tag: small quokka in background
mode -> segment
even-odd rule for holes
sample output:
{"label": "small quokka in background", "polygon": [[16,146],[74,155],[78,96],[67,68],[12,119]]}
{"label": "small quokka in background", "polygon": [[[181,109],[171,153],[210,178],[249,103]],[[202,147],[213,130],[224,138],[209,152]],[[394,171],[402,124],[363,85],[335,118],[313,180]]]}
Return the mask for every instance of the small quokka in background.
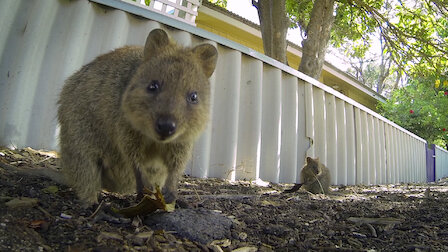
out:
{"label": "small quokka in background", "polygon": [[310,157],[307,157],[305,166],[302,168],[301,173],[302,182],[304,189],[310,192],[315,194],[320,193],[328,194],[331,180],[330,173],[329,169],[319,162],[318,158],[314,159]]}
{"label": "small quokka in background", "polygon": [[295,184],[293,188],[283,191],[286,193],[294,192],[298,190],[303,186],[305,190],[315,194],[321,193],[325,194],[329,194],[329,188],[331,180],[330,173],[329,169],[319,162],[318,158],[314,159],[310,157],[306,157],[306,163],[301,171],[301,184]]}
{"label": "small quokka in background", "polygon": [[58,114],[58,120],[60,124],[60,144],[62,168],[67,184],[72,186],[81,200],[90,205],[98,202],[98,193],[103,189],[116,192],[129,193],[136,191],[141,198],[144,186],[152,190],[156,186],[160,187],[167,203],[173,203],[177,196],[178,179],[183,172],[191,155],[193,143],[205,128],[209,118],[210,90],[209,77],[214,73],[218,54],[216,48],[208,43],[191,48],[185,48],[178,45],[169,38],[166,32],[160,29],[155,29],[149,33],[144,47],[130,46],[123,47],[98,57],[67,79],[60,95]]}

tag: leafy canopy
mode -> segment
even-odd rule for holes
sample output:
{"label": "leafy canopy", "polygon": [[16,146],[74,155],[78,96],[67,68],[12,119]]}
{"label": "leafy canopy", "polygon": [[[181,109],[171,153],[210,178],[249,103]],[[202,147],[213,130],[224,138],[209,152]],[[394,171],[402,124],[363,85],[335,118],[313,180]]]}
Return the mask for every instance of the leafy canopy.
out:
{"label": "leafy canopy", "polygon": [[[448,143],[448,68],[445,48],[437,48],[448,42],[448,24],[446,14],[446,7],[436,5],[435,1],[427,1],[417,3],[418,10],[414,10],[411,12],[414,16],[402,13],[398,16],[408,28],[407,32],[411,34],[420,32],[425,37],[433,42],[424,44],[424,41],[411,40],[405,47],[412,51],[414,47],[420,47],[420,55],[414,59],[421,59],[418,61],[410,60],[409,69],[409,80],[408,85],[393,92],[391,97],[385,104],[381,104],[380,107],[385,116],[420,136],[426,139],[429,143],[433,143],[446,148]],[[418,20],[425,19],[427,24],[431,24],[426,28],[412,19],[415,15]],[[438,9],[438,12],[429,12],[428,5],[432,4]]]}
{"label": "leafy canopy", "polygon": [[[448,22],[448,0],[410,0],[406,1],[396,0],[338,0],[335,7],[335,18],[332,30],[330,43],[337,48],[349,43],[347,55],[354,57],[364,57],[366,53],[376,38],[378,31],[385,44],[384,54],[390,54],[393,61],[399,68],[413,74],[420,74],[429,69],[433,72],[441,74],[440,70],[446,68],[448,56],[448,41],[445,35]],[[310,14],[314,4],[313,0],[286,0],[288,14],[291,20],[291,27],[300,28],[302,35],[306,37],[306,29],[310,19]],[[420,68],[414,67],[418,63]]]}
{"label": "leafy canopy", "polygon": [[434,143],[439,145],[445,147],[448,142],[448,77],[434,77],[422,77],[411,80],[408,86],[395,90],[385,104],[379,104],[379,109],[384,116],[421,137],[425,139],[430,143]]}
{"label": "leafy canopy", "polygon": [[214,4],[223,8],[226,8],[227,6],[227,0],[208,0],[208,2],[210,2]]}
{"label": "leafy canopy", "polygon": [[[144,0],[144,4],[147,6],[151,5],[150,4],[150,1],[152,0]],[[133,0],[131,1],[138,2],[142,3],[142,1],[140,0]]]}

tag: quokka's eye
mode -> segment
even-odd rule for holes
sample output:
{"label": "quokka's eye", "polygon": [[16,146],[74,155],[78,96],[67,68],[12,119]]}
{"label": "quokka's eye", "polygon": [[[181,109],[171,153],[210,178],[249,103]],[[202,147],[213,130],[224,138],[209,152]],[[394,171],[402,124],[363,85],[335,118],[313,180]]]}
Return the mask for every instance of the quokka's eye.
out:
{"label": "quokka's eye", "polygon": [[147,89],[147,91],[153,93],[153,92],[157,92],[159,90],[160,86],[160,82],[157,80],[153,80],[148,84]]}
{"label": "quokka's eye", "polygon": [[198,99],[198,95],[196,91],[192,91],[194,92],[190,92],[187,96],[187,101],[191,104],[197,104],[199,100]]}

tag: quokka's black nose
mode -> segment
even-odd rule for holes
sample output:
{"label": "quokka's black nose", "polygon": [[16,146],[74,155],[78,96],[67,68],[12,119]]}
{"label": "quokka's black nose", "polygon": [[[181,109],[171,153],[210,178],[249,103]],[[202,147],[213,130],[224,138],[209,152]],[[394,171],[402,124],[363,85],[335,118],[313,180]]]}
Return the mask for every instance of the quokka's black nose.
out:
{"label": "quokka's black nose", "polygon": [[170,136],[174,134],[176,130],[176,122],[174,118],[170,116],[160,116],[157,120],[155,125],[156,131],[162,138],[165,138]]}

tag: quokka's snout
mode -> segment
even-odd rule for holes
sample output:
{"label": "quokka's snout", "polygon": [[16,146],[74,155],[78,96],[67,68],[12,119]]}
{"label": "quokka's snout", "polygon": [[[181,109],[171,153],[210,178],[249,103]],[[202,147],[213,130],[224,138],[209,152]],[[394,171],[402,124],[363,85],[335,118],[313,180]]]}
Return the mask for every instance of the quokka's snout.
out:
{"label": "quokka's snout", "polygon": [[167,138],[175,134],[177,125],[176,119],[173,116],[169,115],[161,115],[163,116],[159,116],[156,120],[155,126],[155,130],[159,135],[162,139],[162,140]]}

